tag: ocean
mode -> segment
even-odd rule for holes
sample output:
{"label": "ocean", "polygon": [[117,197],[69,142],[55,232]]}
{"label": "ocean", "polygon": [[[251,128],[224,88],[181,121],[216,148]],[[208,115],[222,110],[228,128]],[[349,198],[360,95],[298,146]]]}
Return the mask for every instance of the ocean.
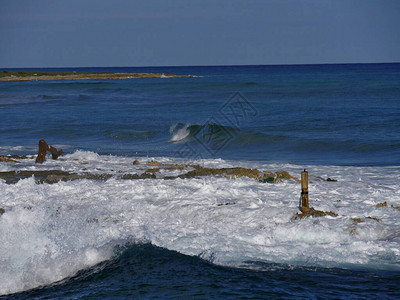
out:
{"label": "ocean", "polygon": [[[36,70],[49,71],[163,73],[162,78],[150,78],[8,82],[0,82],[0,155],[13,155],[18,162],[0,162],[0,207],[5,211],[0,216],[0,299],[400,299],[400,64],[333,64],[328,65],[240,66],[43,69]],[[305,168],[308,172],[310,206],[333,214],[321,217],[297,218],[301,188],[298,179]],[[54,161],[49,154],[43,164],[34,163],[40,138],[65,153]],[[187,75],[191,77],[168,77],[169,73]],[[261,177],[249,176],[250,172],[259,172]],[[243,177],[232,170],[247,172]],[[283,172],[291,176],[278,177]]]}

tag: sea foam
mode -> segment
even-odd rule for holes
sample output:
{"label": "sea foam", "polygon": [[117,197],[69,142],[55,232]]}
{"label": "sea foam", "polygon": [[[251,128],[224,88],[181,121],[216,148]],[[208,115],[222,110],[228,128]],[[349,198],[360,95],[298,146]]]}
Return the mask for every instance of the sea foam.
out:
{"label": "sea foam", "polygon": [[[310,166],[310,204],[316,208],[337,213],[337,217],[311,218],[294,221],[293,216],[298,212],[299,184],[293,180],[274,184],[260,183],[253,179],[245,178],[208,177],[168,180],[159,179],[121,180],[117,175],[106,181],[84,179],[50,184],[36,184],[34,178],[26,178],[11,186],[0,179],[1,205],[6,211],[0,218],[0,294],[8,294],[54,283],[74,275],[80,270],[88,268],[113,257],[115,245],[147,242],[188,255],[195,255],[222,265],[251,267],[250,262],[262,262],[294,265],[351,268],[400,269],[400,257],[399,210],[391,207],[400,204],[400,193],[398,186],[400,171],[399,167],[356,167]],[[38,166],[29,161],[21,163],[18,168],[54,168],[78,172],[110,172],[114,174],[131,173],[143,167],[131,165],[135,158],[99,155],[95,153],[77,151],[56,161],[48,160],[45,164]],[[216,159],[197,161],[203,165],[215,167],[227,167],[237,165],[274,171],[283,169],[299,175],[303,166],[275,164],[271,165],[254,162],[232,162]],[[155,158],[138,158],[142,164]],[[328,182],[323,178],[334,177],[338,182]],[[156,158],[161,161],[172,162],[172,158]],[[388,206],[376,206],[386,201]]]}

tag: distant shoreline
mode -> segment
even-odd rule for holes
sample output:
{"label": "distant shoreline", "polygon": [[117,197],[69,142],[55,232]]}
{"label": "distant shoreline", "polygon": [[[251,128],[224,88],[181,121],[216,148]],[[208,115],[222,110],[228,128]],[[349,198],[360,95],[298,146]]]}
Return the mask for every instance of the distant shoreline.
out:
{"label": "distant shoreline", "polygon": [[18,71],[14,72],[10,71],[4,71],[0,73],[0,81],[23,81],[56,80],[79,80],[102,79],[119,79],[142,78],[158,78],[181,77],[192,77],[189,75],[182,75],[166,73],[109,73],[105,72],[97,73],[90,73],[68,72],[46,72],[24,71]]}

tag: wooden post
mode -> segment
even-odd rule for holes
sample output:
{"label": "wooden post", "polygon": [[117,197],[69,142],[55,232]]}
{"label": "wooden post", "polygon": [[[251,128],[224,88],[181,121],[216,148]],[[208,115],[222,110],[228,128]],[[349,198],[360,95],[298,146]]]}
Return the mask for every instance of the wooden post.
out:
{"label": "wooden post", "polygon": [[305,168],[304,170],[301,174],[301,207],[300,209],[302,212],[310,210],[309,209],[309,204],[308,185],[308,173]]}

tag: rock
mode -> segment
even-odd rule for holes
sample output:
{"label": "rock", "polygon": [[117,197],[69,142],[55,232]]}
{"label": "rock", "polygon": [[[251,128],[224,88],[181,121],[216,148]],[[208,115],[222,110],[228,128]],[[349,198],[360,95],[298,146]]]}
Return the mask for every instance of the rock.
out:
{"label": "rock", "polygon": [[34,176],[36,183],[46,183],[50,184],[59,182],[60,181],[67,181],[83,179],[96,180],[106,180],[113,176],[110,174],[79,174],[73,173],[57,170],[39,170],[33,171],[23,170],[21,171],[14,171],[0,172],[0,179],[5,180],[7,184],[13,184],[17,183],[21,179],[25,179]]}
{"label": "rock", "polygon": [[148,169],[144,172],[147,173],[149,173],[155,175],[156,172],[157,174],[160,170],[160,168],[151,168],[153,169]]}
{"label": "rock", "polygon": [[382,203],[378,203],[376,206],[376,208],[385,207],[387,207],[387,202],[386,201]]}
{"label": "rock", "polygon": [[21,163],[18,161],[4,156],[0,156],[0,162],[4,162],[15,163]]}
{"label": "rock", "polygon": [[352,219],[355,223],[359,223],[364,222],[360,219],[362,218],[351,218],[351,221]]}
{"label": "rock", "polygon": [[261,172],[259,170],[255,169],[249,169],[237,167],[238,168],[223,168],[219,169],[205,168],[201,168],[190,171],[187,173],[177,176],[182,179],[187,178],[192,178],[202,176],[228,175],[232,175],[237,177],[241,177],[246,176],[250,178],[259,178]]}
{"label": "rock", "polygon": [[268,177],[263,179],[262,182],[265,183],[274,183],[275,179],[274,177],[270,176]]}
{"label": "rock", "polygon": [[138,160],[134,160],[133,165],[140,165],[140,162]]}
{"label": "rock", "polygon": [[307,209],[306,208],[302,208],[300,215],[298,212],[294,217],[294,219],[302,219],[308,217],[322,217],[327,215],[336,217],[339,215],[330,211],[324,212],[325,211],[316,210],[312,207]]}
{"label": "rock", "polygon": [[126,174],[122,175],[121,179],[129,180],[142,179],[156,179],[156,175],[149,173],[145,172],[140,175],[136,174]]}
{"label": "rock", "polygon": [[394,206],[392,203],[391,207],[394,209],[396,209],[400,210],[400,206]]}

